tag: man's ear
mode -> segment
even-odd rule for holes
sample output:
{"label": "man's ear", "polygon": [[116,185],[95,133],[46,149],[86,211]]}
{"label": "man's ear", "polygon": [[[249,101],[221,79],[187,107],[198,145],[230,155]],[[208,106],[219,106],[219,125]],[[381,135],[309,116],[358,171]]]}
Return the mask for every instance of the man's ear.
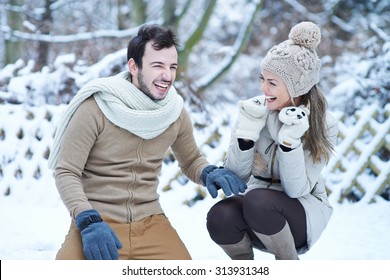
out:
{"label": "man's ear", "polygon": [[132,76],[136,76],[136,72],[138,68],[133,58],[130,58],[128,61],[128,66],[129,72],[130,72]]}

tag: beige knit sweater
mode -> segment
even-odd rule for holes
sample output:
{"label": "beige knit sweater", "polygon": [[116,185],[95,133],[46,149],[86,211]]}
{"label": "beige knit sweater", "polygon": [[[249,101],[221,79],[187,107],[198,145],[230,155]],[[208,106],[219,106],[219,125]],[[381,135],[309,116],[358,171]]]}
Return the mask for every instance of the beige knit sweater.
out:
{"label": "beige knit sweater", "polygon": [[201,184],[200,177],[201,171],[209,164],[200,152],[196,144],[193,134],[191,121],[187,112],[183,109],[179,118],[164,132],[155,138],[148,140],[143,139],[111,123],[103,114],[91,96],[81,104],[71,119],[65,132],[55,171],[55,177],[57,188],[64,203],[73,218],[82,211],[93,208],[101,214],[124,222],[137,221],[151,215],[164,212],[159,202],[157,190],[159,182],[158,177],[162,167],[162,162],[170,146],[184,174],[192,181]]}

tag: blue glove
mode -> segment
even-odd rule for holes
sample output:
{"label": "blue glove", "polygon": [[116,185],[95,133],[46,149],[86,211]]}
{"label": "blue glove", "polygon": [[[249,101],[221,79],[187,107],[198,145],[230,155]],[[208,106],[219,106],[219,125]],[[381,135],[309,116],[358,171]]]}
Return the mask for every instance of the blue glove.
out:
{"label": "blue glove", "polygon": [[213,198],[216,198],[218,194],[218,190],[222,189],[226,196],[229,196],[233,194],[237,195],[241,192],[244,192],[247,187],[244,181],[239,178],[236,174],[229,170],[221,167],[219,168],[213,165],[209,165],[204,168],[201,174],[201,179],[206,186],[208,191]]}
{"label": "blue glove", "polygon": [[96,210],[91,209],[82,212],[77,215],[76,220],[76,224],[79,229],[81,233],[84,253],[88,260],[117,260],[119,257],[118,249],[122,248],[122,245],[114,232],[107,223],[104,222],[99,214]]}

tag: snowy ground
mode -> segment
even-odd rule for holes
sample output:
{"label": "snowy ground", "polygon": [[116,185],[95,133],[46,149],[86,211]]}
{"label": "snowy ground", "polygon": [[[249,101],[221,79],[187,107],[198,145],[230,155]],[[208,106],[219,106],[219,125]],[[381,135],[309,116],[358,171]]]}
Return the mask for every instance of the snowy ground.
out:
{"label": "snowy ground", "polygon": [[[53,259],[67,232],[70,220],[68,214],[59,197],[54,186],[54,182],[47,182],[40,190],[32,189],[18,193],[14,192],[14,196],[0,196],[0,220],[2,224],[0,243],[0,260],[49,260]],[[301,256],[301,260],[390,260],[390,203],[383,201],[373,204],[352,204],[334,205],[334,214],[327,228],[318,242],[309,252]],[[189,192],[187,187],[181,186],[172,191],[161,193],[161,202],[167,215],[187,246],[194,260],[228,260],[227,256],[223,252],[209,237],[205,225],[205,218],[208,211],[215,202],[210,196],[191,207],[183,205],[183,201],[192,197],[192,192]],[[262,252],[255,252],[255,259],[271,260],[272,256]]]}

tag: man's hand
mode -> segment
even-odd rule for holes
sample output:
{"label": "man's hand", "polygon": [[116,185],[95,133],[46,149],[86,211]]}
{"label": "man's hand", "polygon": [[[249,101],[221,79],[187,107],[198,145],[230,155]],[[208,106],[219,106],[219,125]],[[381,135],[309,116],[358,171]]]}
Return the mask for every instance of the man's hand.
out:
{"label": "man's hand", "polygon": [[224,168],[219,168],[213,165],[210,165],[203,169],[201,176],[201,179],[207,188],[210,195],[214,198],[216,198],[218,194],[218,190],[222,189],[226,196],[229,196],[233,194],[237,195],[244,192],[247,187],[246,183],[242,180],[236,174],[229,170]]}
{"label": "man's hand", "polygon": [[114,232],[107,223],[104,222],[96,210],[90,209],[92,210],[87,210],[80,213],[76,216],[76,224],[79,229],[81,233],[84,253],[88,260],[117,260],[119,257],[118,249],[122,248],[122,245]]}

